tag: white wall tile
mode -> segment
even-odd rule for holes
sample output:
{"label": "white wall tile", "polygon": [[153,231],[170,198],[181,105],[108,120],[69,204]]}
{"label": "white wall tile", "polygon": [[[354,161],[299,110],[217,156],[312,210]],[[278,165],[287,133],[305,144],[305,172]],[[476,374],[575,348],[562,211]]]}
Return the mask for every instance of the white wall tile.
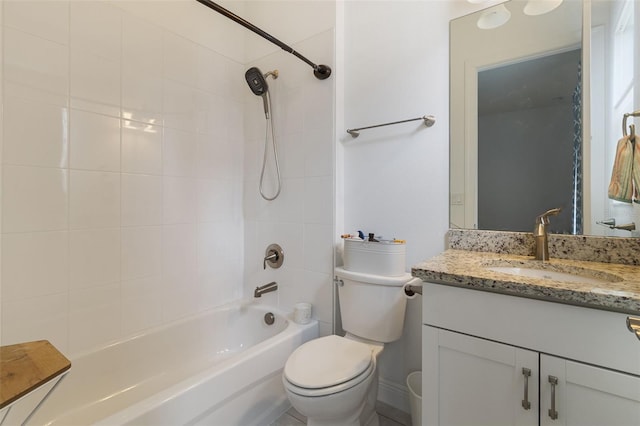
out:
{"label": "white wall tile", "polygon": [[197,179],[178,177],[163,177],[163,223],[167,224],[190,223],[195,223],[197,216]]}
{"label": "white wall tile", "polygon": [[71,104],[73,108],[89,110],[95,112],[115,116],[120,116],[121,83],[120,72],[120,62],[102,57],[92,52],[79,49],[72,49],[70,55],[70,84]]}
{"label": "white wall tile", "polygon": [[122,283],[122,330],[124,335],[130,335],[161,324],[162,322],[162,303],[161,276],[154,276],[124,281]]}
{"label": "white wall tile", "polygon": [[213,271],[221,268],[227,260],[226,252],[225,248],[229,245],[221,234],[223,226],[217,223],[208,222],[210,223],[198,223],[197,248],[197,262],[199,271]]}
{"label": "white wall tile", "polygon": [[232,220],[239,206],[233,199],[234,191],[230,185],[231,181],[208,179],[198,179],[198,198],[197,217],[199,222],[224,222]]}
{"label": "white wall tile", "polygon": [[121,333],[121,318],[120,283],[110,285],[73,290],[69,294],[69,349],[71,356],[103,345],[120,337]]}
{"label": "white wall tile", "polygon": [[122,153],[122,172],[127,173],[138,173],[156,175],[162,174],[162,127],[146,124],[122,120],[122,143],[121,147]]}
{"label": "white wall tile", "polygon": [[122,226],[131,226],[158,225],[162,223],[162,177],[149,175],[127,174],[122,174],[121,200],[122,204]]}
{"label": "white wall tile", "polygon": [[122,228],[121,247],[121,274],[123,281],[128,280],[151,276],[160,276],[162,269],[162,228],[158,226],[147,226],[143,227],[132,227]]}
{"label": "white wall tile", "polygon": [[[303,223],[305,220],[305,202],[301,201],[306,199],[307,196],[305,179],[283,179],[282,184],[282,191],[278,199],[280,202],[274,206],[277,207],[271,213],[271,218],[276,219],[282,222],[288,222]],[[331,200],[327,202],[331,205]]]}
{"label": "white wall tile", "polygon": [[164,132],[163,143],[163,174],[166,176],[194,176],[196,171],[197,148],[196,141],[196,134],[174,129],[167,128]]}
{"label": "white wall tile", "polygon": [[48,96],[48,99],[55,99],[58,104],[66,105],[69,87],[69,50],[66,46],[9,28],[4,28],[4,77],[6,81],[31,89],[31,93],[24,88],[14,89],[14,93],[19,93],[26,97],[29,92],[31,97],[37,96],[32,92],[41,93],[38,97]]}
{"label": "white wall tile", "polygon": [[120,172],[120,119],[78,110],[71,110],[70,135],[70,167],[74,169],[110,171]]}
{"label": "white wall tile", "polygon": [[304,112],[303,107],[306,100],[303,88],[299,86],[295,86],[286,88],[281,95],[282,103],[280,110],[281,112],[280,118],[283,128],[287,129],[288,132],[295,133],[303,132],[304,128]]}
{"label": "white wall tile", "polygon": [[122,73],[122,115],[124,119],[139,121],[151,124],[162,124],[162,79],[159,72],[157,74],[149,74],[141,68],[136,68],[124,65]]}
{"label": "white wall tile", "polygon": [[120,173],[84,171],[71,170],[70,175],[69,225],[71,229],[77,229],[103,227],[120,227]]}
{"label": "white wall tile", "polygon": [[305,179],[304,192],[304,211],[305,223],[312,223],[331,224],[333,219],[333,182],[332,177],[310,177]]}
{"label": "white wall tile", "polygon": [[200,304],[200,289],[197,280],[197,275],[195,270],[189,270],[187,274],[175,275],[169,274],[163,276],[163,321],[167,323],[181,318],[198,311]]}
{"label": "white wall tile", "polygon": [[198,298],[199,294],[197,280],[197,225],[165,225],[163,229],[162,283],[163,281],[163,321],[172,321],[198,309]]}
{"label": "white wall tile", "polygon": [[2,240],[2,254],[3,258],[2,273],[2,295],[4,301],[12,301],[64,292],[68,290],[69,266],[68,243],[68,234],[65,230],[57,232],[45,232],[4,234]]}
{"label": "white wall tile", "polygon": [[196,90],[182,83],[164,78],[163,83],[163,122],[166,127],[179,129],[187,131],[193,131],[196,127]]}
{"label": "white wall tile", "polygon": [[[158,3],[136,17],[127,10],[139,10],[138,6],[105,2],[41,2],[13,2],[3,4],[4,74],[1,87],[5,92],[4,118],[11,120],[1,136],[5,139],[2,176],[2,228],[1,259],[3,336],[22,341],[31,336],[48,338],[73,355],[118,338],[242,297],[243,267],[243,107],[247,89],[243,79],[244,66],[225,53],[209,50],[191,40],[212,27],[202,23],[201,5],[184,6],[201,23],[195,32],[176,34],[171,23],[184,8]],[[35,312],[21,301],[33,299],[35,307],[51,302],[53,311],[42,310],[49,321],[23,321],[19,326],[6,324],[26,317],[20,311]],[[289,241],[301,248],[302,205],[298,203],[297,224],[280,224]],[[158,9],[174,10],[165,19],[170,31],[150,23]],[[285,203],[270,212],[272,220],[289,205]],[[302,263],[302,250],[296,250],[290,261]],[[304,182],[300,179],[296,194],[301,196]],[[260,117],[260,99],[255,99]]]}
{"label": "white wall tile", "polygon": [[305,294],[300,296],[301,300],[305,300],[313,304],[313,317],[325,322],[332,322],[332,297],[333,275],[315,272],[306,270],[304,274]]}
{"label": "white wall tile", "polygon": [[333,244],[334,238],[332,225],[320,224],[305,224],[304,229],[304,267],[306,270],[331,274],[333,267]]}
{"label": "white wall tile", "polygon": [[231,148],[226,141],[211,135],[198,134],[196,138],[197,152],[196,158],[197,168],[197,177],[207,178],[230,179],[229,171],[234,165],[231,158],[232,152]]}
{"label": "white wall tile", "polygon": [[120,61],[121,53],[122,13],[118,8],[102,1],[71,1],[70,6],[70,41],[72,49],[82,49],[113,61]]}
{"label": "white wall tile", "polygon": [[187,274],[195,270],[197,265],[197,228],[195,224],[179,224],[177,225],[167,225],[163,226],[162,264],[163,274],[174,275]]}
{"label": "white wall tile", "polygon": [[197,46],[197,61],[196,74],[197,72],[196,86],[200,89],[213,93],[221,93],[221,85],[217,76],[220,76],[224,74],[226,58],[216,52],[201,46]]}
{"label": "white wall tile", "polygon": [[15,301],[3,301],[2,312],[2,345],[21,343],[27,341],[48,340],[59,350],[66,354],[68,350],[68,295],[66,291],[61,293],[33,297]]}
{"label": "white wall tile", "polygon": [[[297,133],[288,133],[279,137],[277,141],[280,161],[281,173],[284,178],[300,178],[305,176],[305,151],[306,141],[301,131]],[[269,145],[268,154],[272,156],[272,149]],[[261,150],[264,151],[264,145]]]}
{"label": "white wall tile", "polygon": [[3,232],[22,232],[56,230],[67,228],[68,214],[67,208],[68,202],[68,171],[60,169],[4,165],[3,170],[2,228]]}
{"label": "white wall tile", "polygon": [[329,125],[325,127],[306,131],[302,140],[304,144],[304,172],[305,176],[332,176],[333,170],[333,142],[332,129]]}
{"label": "white wall tile", "polygon": [[[198,132],[205,134],[215,136],[217,140],[226,138],[231,127],[227,126],[226,117],[226,100],[223,96],[216,94],[212,94],[203,91],[206,101],[204,116],[199,120],[205,120],[202,122],[198,121],[199,127]],[[242,129],[234,128],[233,131],[239,133],[242,137]]]}
{"label": "white wall tile", "polygon": [[165,77],[195,87],[197,78],[198,61],[198,46],[192,41],[169,32],[164,32],[163,47],[164,55],[163,68]]}
{"label": "white wall tile", "polygon": [[4,11],[4,25],[62,44],[68,44],[69,34],[69,1],[3,1]]}
{"label": "white wall tile", "polygon": [[97,286],[120,281],[120,228],[103,228],[101,229],[76,230],[69,232],[70,283],[70,289],[76,289]]}
{"label": "white wall tile", "polygon": [[122,24],[122,53],[123,69],[137,68],[149,75],[161,75],[163,61],[162,44],[162,29],[138,17],[128,14],[124,14]]}
{"label": "white wall tile", "polygon": [[66,168],[68,164],[69,143],[68,136],[68,109],[64,107],[16,98],[9,97],[4,100],[4,136],[3,163],[37,166]]}

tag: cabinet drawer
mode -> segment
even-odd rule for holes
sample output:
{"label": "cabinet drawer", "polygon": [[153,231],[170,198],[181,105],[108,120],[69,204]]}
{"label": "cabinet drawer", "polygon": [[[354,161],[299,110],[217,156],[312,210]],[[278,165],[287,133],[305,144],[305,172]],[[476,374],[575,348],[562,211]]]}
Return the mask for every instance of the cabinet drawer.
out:
{"label": "cabinet drawer", "polygon": [[630,373],[640,376],[640,340],[626,328],[626,314],[562,304],[437,284],[423,283],[423,324],[455,331],[566,358]]}

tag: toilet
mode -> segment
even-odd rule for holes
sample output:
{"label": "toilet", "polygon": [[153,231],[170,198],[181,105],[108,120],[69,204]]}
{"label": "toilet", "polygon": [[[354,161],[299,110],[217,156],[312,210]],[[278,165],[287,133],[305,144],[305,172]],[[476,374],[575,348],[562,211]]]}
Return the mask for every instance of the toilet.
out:
{"label": "toilet", "polygon": [[286,393],[293,407],[307,418],[308,426],[354,426],[358,425],[379,426],[379,419],[374,407],[377,399],[378,379],[377,360],[386,343],[399,339],[403,331],[406,299],[402,288],[404,284],[417,279],[406,273],[399,276],[384,276],[350,271],[336,267],[335,274],[340,281],[338,285],[342,325],[347,334],[343,337],[332,335],[318,338],[301,345],[289,357],[283,370],[283,381]]}

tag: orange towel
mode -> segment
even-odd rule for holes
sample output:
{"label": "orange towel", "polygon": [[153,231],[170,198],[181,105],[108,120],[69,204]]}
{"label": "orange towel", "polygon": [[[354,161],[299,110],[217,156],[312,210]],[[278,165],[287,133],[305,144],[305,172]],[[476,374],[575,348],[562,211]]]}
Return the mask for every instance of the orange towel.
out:
{"label": "orange towel", "polygon": [[[631,204],[634,193],[633,184],[633,177],[634,149],[630,136],[625,136],[619,140],[617,147],[616,155],[612,172],[611,179],[608,189],[608,197],[611,199]],[[636,167],[637,170],[640,174],[640,167]]]}

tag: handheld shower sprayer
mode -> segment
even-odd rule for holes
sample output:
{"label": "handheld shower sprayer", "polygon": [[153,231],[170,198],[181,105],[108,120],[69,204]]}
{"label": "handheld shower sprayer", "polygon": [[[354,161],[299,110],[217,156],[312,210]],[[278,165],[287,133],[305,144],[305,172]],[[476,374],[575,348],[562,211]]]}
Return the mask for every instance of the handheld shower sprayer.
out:
{"label": "handheld shower sprayer", "polygon": [[272,76],[275,80],[278,76],[278,70],[270,71],[263,75],[261,71],[256,67],[252,67],[245,72],[245,78],[250,88],[255,95],[262,97],[266,120],[269,119],[269,105],[267,97],[268,95],[268,85],[266,81],[267,76]]}
{"label": "handheld shower sprayer", "polygon": [[[266,121],[266,128],[264,152],[262,167],[259,186],[260,194],[266,201],[271,201],[278,197],[282,187],[281,180],[277,149],[273,124],[273,120],[270,116],[270,106],[271,100],[269,94],[268,85],[265,79],[270,76],[274,79],[278,79],[278,70],[270,71],[264,74],[256,67],[252,67],[245,72],[245,78],[250,88],[255,95],[262,97]],[[266,196],[263,187],[267,162],[268,142],[270,132],[271,138],[274,162],[276,171],[277,185],[275,195],[271,196]]]}

